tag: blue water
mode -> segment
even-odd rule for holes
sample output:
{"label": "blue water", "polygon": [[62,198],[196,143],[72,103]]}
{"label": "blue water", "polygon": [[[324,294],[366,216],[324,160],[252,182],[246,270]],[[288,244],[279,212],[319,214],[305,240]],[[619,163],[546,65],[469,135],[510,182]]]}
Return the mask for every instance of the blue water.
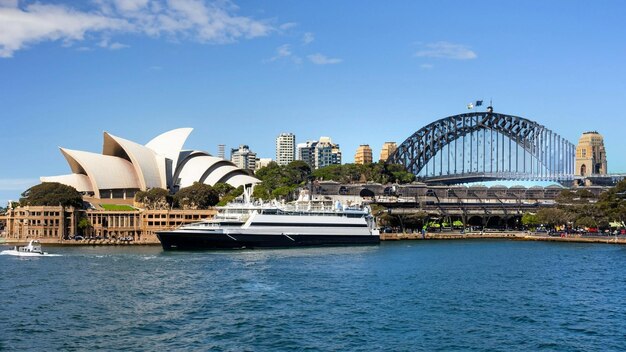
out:
{"label": "blue water", "polygon": [[365,247],[206,252],[164,252],[158,247],[48,247],[49,252],[60,253],[61,257],[35,258],[0,257],[0,350],[119,350],[266,351],[271,350],[342,351],[346,350],[425,351],[471,350],[476,351],[544,350],[549,351],[626,351],[626,247],[616,245],[497,241],[409,241],[384,243],[379,246]]}

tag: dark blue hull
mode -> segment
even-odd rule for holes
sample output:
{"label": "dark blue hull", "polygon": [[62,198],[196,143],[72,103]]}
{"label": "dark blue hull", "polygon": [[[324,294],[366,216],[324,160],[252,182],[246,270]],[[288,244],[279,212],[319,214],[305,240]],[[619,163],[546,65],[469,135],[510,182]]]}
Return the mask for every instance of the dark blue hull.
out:
{"label": "dark blue hull", "polygon": [[231,233],[227,235],[223,234],[214,234],[199,232],[187,232],[164,231],[157,232],[157,236],[161,243],[164,250],[186,250],[219,249],[262,248],[314,247],[317,246],[342,246],[379,244],[380,240],[379,236],[371,235],[362,236],[348,235],[303,235],[291,234],[287,235],[267,234],[235,234]]}

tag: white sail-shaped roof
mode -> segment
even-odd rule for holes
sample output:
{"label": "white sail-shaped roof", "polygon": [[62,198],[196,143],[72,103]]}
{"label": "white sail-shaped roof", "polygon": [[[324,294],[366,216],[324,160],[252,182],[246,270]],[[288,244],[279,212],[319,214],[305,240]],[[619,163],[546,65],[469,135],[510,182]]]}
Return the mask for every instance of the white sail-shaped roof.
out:
{"label": "white sail-shaped roof", "polygon": [[248,184],[255,184],[261,182],[256,178],[249,176],[247,172],[236,167],[232,162],[216,157],[199,152],[186,153],[187,157],[181,160],[179,169],[176,173],[178,179],[173,182],[178,182],[179,188],[189,187],[195,182],[202,182],[212,186],[219,182],[227,183],[235,187]]}
{"label": "white sail-shaped roof", "polygon": [[236,175],[247,175],[247,173],[233,165],[225,165],[213,171],[204,179],[204,183],[212,186],[219,182],[225,182],[225,180],[231,178]]}
{"label": "white sail-shaped roof", "polygon": [[68,175],[52,176],[44,177],[40,177],[40,182],[54,182],[63,184],[68,185],[75,188],[77,191],[82,192],[94,193],[94,189],[88,176],[84,174],[70,174]]}
{"label": "white sail-shaped roof", "polygon": [[214,172],[224,167],[234,166],[233,164],[221,158],[205,155],[199,155],[197,154],[185,160],[184,164],[181,164],[182,168],[178,174],[179,183],[179,187],[182,188],[190,186],[195,182],[202,182],[202,179],[206,172],[211,172],[212,167],[217,169]]}
{"label": "white sail-shaped roof", "polygon": [[150,141],[145,146],[104,132],[103,154],[60,148],[74,174],[68,175],[41,177],[41,182],[57,182],[72,186],[81,192],[92,192],[96,198],[100,198],[100,190],[129,189],[145,190],[156,187],[173,190],[190,186],[195,182],[203,182],[210,185],[220,182],[227,183],[235,187],[261,182],[236,166],[232,162],[212,156],[206,152],[198,151],[181,150],[192,128],[180,128],[163,133]]}
{"label": "white sail-shaped roof", "polygon": [[91,183],[93,191],[96,197],[99,197],[99,190],[104,189],[140,189],[140,184],[133,166],[130,162],[122,158],[81,151],[60,148],[71,168],[73,173],[78,174],[85,174],[89,179]]}
{"label": "white sail-shaped roof", "polygon": [[165,169],[165,162],[164,157],[157,155],[153,150],[142,145],[110,134],[105,131],[104,138],[103,154],[126,159],[131,162],[140,183],[141,189],[156,188],[167,188]]}
{"label": "white sail-shaped roof", "polygon": [[146,147],[151,149],[158,154],[172,160],[172,169],[177,168],[179,156],[186,140],[193,130],[192,128],[179,128],[164,133],[156,137],[146,144]]}

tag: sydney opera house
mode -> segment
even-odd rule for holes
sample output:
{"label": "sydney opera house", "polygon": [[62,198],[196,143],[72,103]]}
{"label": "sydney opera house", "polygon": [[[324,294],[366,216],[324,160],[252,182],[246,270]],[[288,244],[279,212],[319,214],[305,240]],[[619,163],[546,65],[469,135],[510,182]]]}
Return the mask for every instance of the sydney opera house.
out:
{"label": "sydney opera house", "polygon": [[68,175],[41,177],[41,182],[57,182],[74,187],[86,197],[101,198],[132,199],[137,191],[158,188],[168,189],[173,193],[196,182],[214,185],[221,182],[236,187],[260,182],[245,171],[236,167],[232,162],[213,156],[206,152],[194,150],[182,150],[183,146],[193,128],[180,128],[163,133],[144,145],[112,135],[105,131],[102,154],[61,148],[61,152],[68,162],[72,173]]}

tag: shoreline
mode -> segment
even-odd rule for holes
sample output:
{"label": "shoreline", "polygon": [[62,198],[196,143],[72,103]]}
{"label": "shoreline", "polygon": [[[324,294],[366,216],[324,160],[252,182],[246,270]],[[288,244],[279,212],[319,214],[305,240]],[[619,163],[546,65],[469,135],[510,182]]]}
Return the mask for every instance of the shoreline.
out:
{"label": "shoreline", "polygon": [[[411,241],[416,240],[420,241],[429,240],[443,241],[448,240],[470,240],[493,239],[507,239],[517,241],[532,241],[555,242],[578,243],[593,243],[616,244],[626,245],[626,236],[596,236],[592,237],[574,236],[561,237],[555,236],[546,236],[530,234],[527,232],[487,232],[483,233],[473,232],[462,234],[458,232],[450,233],[426,233],[424,237],[419,233],[381,233],[380,238],[381,242],[388,241]],[[79,241],[51,239],[38,239],[42,244],[54,246],[161,246],[158,240],[129,241],[111,240],[85,240]],[[22,239],[0,238],[0,245],[16,245],[27,244],[31,239]]]}
{"label": "shoreline", "polygon": [[26,245],[29,241],[34,239],[38,240],[41,244],[49,246],[161,246],[160,242],[158,240],[152,241],[148,240],[144,241],[135,241],[105,240],[83,240],[79,241],[69,240],[49,239],[51,238],[43,239],[30,238],[26,239],[16,239],[4,238],[0,240],[0,245]]}
{"label": "shoreline", "polygon": [[385,233],[380,235],[382,241],[420,240],[453,240],[508,239],[518,241],[532,241],[555,242],[584,243],[624,244],[626,244],[626,236],[603,236],[585,237],[577,235],[564,237],[554,236],[547,236],[532,234],[525,232],[490,232],[480,233],[473,232],[464,234],[458,233],[426,233],[425,237],[418,233]]}

